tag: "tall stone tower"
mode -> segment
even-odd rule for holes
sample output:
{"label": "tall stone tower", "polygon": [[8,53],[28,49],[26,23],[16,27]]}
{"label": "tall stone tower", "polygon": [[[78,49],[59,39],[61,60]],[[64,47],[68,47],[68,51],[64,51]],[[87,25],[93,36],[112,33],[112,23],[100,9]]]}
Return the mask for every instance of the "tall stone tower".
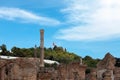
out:
{"label": "tall stone tower", "polygon": [[44,30],[42,28],[40,31],[40,67],[44,67]]}

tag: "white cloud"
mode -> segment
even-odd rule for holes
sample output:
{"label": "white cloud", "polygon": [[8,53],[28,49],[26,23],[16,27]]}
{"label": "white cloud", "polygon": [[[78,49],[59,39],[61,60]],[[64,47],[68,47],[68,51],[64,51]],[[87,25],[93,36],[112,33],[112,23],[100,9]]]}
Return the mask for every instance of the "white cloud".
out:
{"label": "white cloud", "polygon": [[21,22],[29,23],[33,23],[43,25],[58,25],[61,23],[57,20],[46,17],[39,16],[35,14],[21,9],[17,8],[12,8],[0,7],[0,17],[1,19],[12,20],[17,20]]}
{"label": "white cloud", "polygon": [[[87,40],[93,40],[91,41],[98,40],[102,40],[120,37],[119,34],[120,36],[120,1],[118,0],[70,0],[70,2],[67,0],[66,0],[68,4],[67,3],[67,8],[60,10],[65,14],[67,19],[67,23],[73,23],[71,24],[72,26],[70,27],[65,29],[61,29],[56,37],[56,38],[60,39],[69,40]],[[88,23],[84,25],[80,23]]]}

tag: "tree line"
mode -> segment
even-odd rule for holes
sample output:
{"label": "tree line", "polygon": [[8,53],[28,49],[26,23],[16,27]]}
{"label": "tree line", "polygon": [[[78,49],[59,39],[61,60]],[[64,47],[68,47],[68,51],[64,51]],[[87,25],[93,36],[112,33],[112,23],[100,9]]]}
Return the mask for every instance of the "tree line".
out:
{"label": "tree line", "polygon": [[[53,48],[49,47],[51,48],[46,48],[45,46],[44,50],[45,54],[45,59],[53,60],[58,61],[58,62],[67,64],[73,62],[80,62],[80,58],[81,58],[83,59],[83,63],[87,65],[89,67],[96,67],[97,63],[101,60],[99,59],[93,59],[92,57],[88,56],[86,56],[83,58],[82,57],[77,55],[74,53],[68,52],[66,48],[64,49],[63,47],[59,47],[55,45]],[[10,51],[8,51],[6,45],[4,44],[3,43],[0,47],[1,53],[0,51],[0,55],[10,56],[21,57],[35,57],[39,58],[40,56],[40,47],[23,48],[15,47],[17,46],[12,47]]]}

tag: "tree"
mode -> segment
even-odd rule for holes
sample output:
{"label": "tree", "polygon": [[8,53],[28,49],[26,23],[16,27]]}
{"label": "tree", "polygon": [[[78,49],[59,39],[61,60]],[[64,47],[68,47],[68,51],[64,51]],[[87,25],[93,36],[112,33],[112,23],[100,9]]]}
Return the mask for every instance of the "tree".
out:
{"label": "tree", "polygon": [[3,44],[0,46],[0,50],[2,50],[1,54],[4,55],[9,55],[9,53],[11,52],[7,51],[7,48],[5,44]]}
{"label": "tree", "polygon": [[5,43],[4,45],[3,43],[0,47],[0,48],[4,54],[7,50]]}
{"label": "tree", "polygon": [[86,63],[88,67],[96,67],[96,66],[99,61],[99,59],[93,59],[93,58],[89,56],[85,56],[84,59],[83,58],[85,65]]}
{"label": "tree", "polygon": [[93,60],[92,57],[88,56],[86,56],[85,55],[84,60],[89,61],[89,60]]}
{"label": "tree", "polygon": [[13,56],[21,57],[25,57],[25,55],[23,49],[17,47],[13,47],[11,50]]}

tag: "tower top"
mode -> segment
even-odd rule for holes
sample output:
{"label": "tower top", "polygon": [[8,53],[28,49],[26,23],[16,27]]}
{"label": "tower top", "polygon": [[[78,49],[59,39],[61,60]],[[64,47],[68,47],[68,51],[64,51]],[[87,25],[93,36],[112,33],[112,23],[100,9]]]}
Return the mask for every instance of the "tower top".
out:
{"label": "tower top", "polygon": [[40,32],[44,32],[44,29],[40,29]]}

